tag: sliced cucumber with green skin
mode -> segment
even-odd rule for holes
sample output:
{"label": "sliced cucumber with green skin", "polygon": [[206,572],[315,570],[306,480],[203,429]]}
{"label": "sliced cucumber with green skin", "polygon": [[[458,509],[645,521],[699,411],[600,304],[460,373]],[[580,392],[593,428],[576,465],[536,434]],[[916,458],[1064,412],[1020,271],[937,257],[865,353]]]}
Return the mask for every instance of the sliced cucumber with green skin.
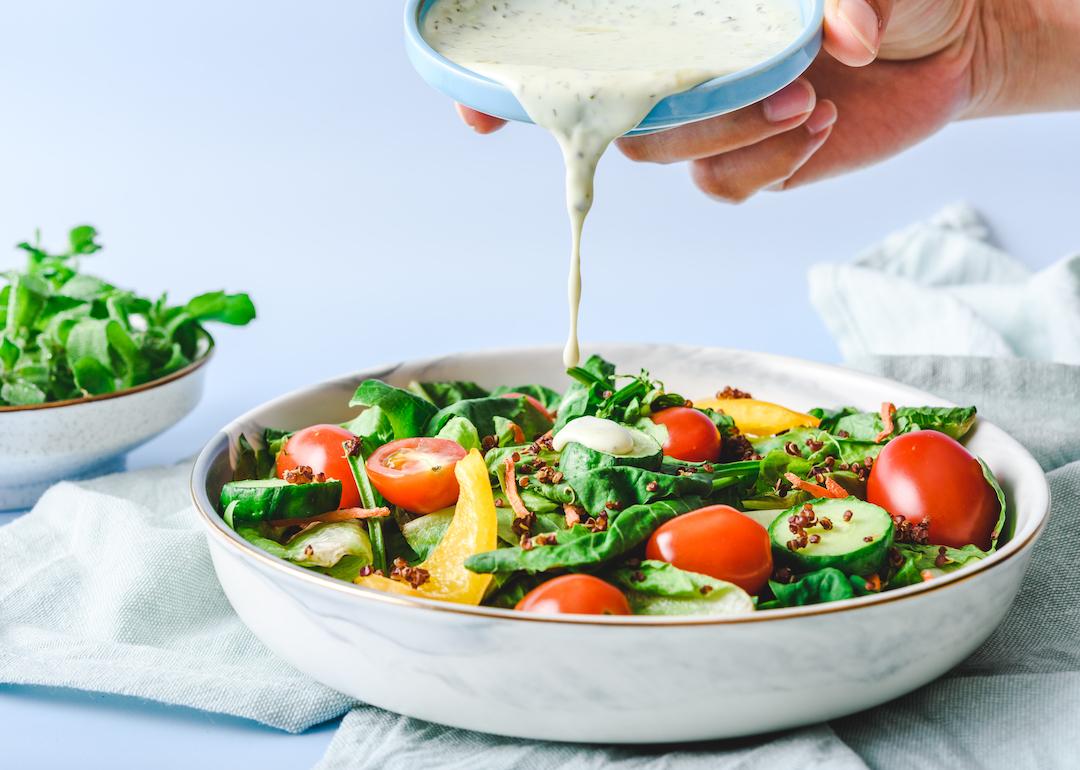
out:
{"label": "sliced cucumber with green skin", "polygon": [[[854,497],[818,499],[792,507],[776,518],[769,527],[769,531],[775,562],[800,574],[833,566],[847,574],[867,576],[878,572],[886,565],[889,548],[893,545],[894,527],[890,516],[884,509]],[[813,517],[811,525],[804,525],[798,520],[804,510],[804,505],[811,505]],[[805,533],[805,544],[800,544],[801,533]],[[795,527],[802,532],[793,532],[791,527]]]}
{"label": "sliced cucumber with green skin", "polygon": [[614,455],[592,449],[576,442],[570,442],[563,448],[559,462],[559,468],[565,475],[570,476],[600,468],[618,466],[632,466],[654,471],[660,470],[663,458],[662,448],[655,439],[643,431],[629,426],[624,426],[634,439],[632,451],[624,455]]}
{"label": "sliced cucumber with green skin", "polygon": [[220,501],[223,509],[227,509],[233,503],[230,522],[233,527],[275,520],[316,516],[338,508],[341,496],[342,484],[336,480],[303,484],[292,484],[280,479],[258,479],[254,480],[227,482],[222,489]]}

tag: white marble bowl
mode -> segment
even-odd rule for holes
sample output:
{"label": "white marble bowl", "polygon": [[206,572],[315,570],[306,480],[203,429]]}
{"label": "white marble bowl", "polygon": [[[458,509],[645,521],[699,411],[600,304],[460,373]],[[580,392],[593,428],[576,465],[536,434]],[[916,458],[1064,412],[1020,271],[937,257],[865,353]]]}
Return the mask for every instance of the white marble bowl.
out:
{"label": "white marble bowl", "polygon": [[[370,376],[401,385],[412,379],[472,379],[486,385],[538,382],[565,387],[558,349],[547,348],[471,354],[392,366],[344,377],[295,392],[251,411],[214,437],[200,454],[193,472],[193,493],[220,583],[240,617],[272,650],[318,681],[379,707],[442,724],[524,738],[611,743],[673,742],[732,737],[794,727],[853,713],[898,697],[936,678],[970,654],[1001,621],[1014,598],[1049,509],[1048,487],[1038,463],[1015,441],[992,424],[980,420],[966,444],[989,463],[1002,482],[1017,525],[1014,536],[1000,550],[976,566],[918,585],[870,597],[730,618],[546,616],[409,599],[368,590],[295,567],[249,545],[224,524],[212,506],[228,473],[228,434],[256,426],[298,428],[310,423],[344,421],[353,413],[346,405],[358,381]],[[597,349],[626,373],[645,368],[687,397],[704,397],[729,384],[796,408],[852,404],[870,409],[887,400],[903,405],[948,405],[939,398],[895,382],[831,366],[762,354],[688,347],[608,345]]]}
{"label": "white marble bowl", "polygon": [[0,510],[17,510],[31,507],[48,487],[60,481],[86,478],[122,470],[126,454],[178,422],[194,408],[202,393],[209,352],[190,365],[162,378],[120,392],[38,405],[0,408]]}

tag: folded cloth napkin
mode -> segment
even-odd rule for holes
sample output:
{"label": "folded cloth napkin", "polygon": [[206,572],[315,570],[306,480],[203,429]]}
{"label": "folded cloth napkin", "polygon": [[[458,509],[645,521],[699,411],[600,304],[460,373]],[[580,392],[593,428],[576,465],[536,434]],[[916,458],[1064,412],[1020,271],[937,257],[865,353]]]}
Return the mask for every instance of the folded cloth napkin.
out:
{"label": "folded cloth napkin", "polygon": [[167,703],[244,717],[295,732],[344,713],[354,701],[303,676],[274,655],[246,629],[233,612],[215,578],[204,537],[198,529],[186,488],[191,466],[185,465],[108,476],[89,482],[59,484],[48,491],[31,512],[0,528],[0,683],[45,685],[137,696]]}
{"label": "folded cloth napkin", "polygon": [[975,210],[961,203],[942,210],[936,217],[893,234],[849,264],[823,264],[814,266],[809,273],[810,297],[848,360],[867,354],[947,354],[1028,358],[1080,364],[1080,254],[1068,257],[1036,273],[993,245],[989,230]]}
{"label": "folded cloth napkin", "polygon": [[[1080,392],[1080,367],[1039,362],[953,357],[881,358],[861,360],[863,367],[966,404],[975,404],[1009,433],[1027,439],[1029,448],[1049,472],[1054,509],[1020,594],[1000,629],[971,657],[943,678],[892,703],[832,723],[776,736],[681,746],[611,748],[513,740],[436,726],[367,707],[357,707],[345,718],[318,769],[447,767],[586,768],[827,768],[1001,767],[1016,768],[1074,767],[1080,748],[1076,717],[1080,710],[1080,530],[1080,412],[1074,404]],[[933,629],[912,629],[912,644],[934,645]]]}

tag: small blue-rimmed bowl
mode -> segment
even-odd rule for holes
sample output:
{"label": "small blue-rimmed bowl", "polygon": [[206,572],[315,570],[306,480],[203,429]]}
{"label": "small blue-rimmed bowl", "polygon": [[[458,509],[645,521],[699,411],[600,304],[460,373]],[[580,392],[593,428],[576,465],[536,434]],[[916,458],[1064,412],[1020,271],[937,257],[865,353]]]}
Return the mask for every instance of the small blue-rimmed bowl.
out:
{"label": "small blue-rimmed bowl", "polygon": [[[807,69],[820,50],[825,0],[797,0],[804,26],[797,38],[778,54],[754,66],[716,78],[661,100],[630,135],[654,132],[730,112],[762,100],[793,81]],[[421,34],[422,19],[436,0],[407,0],[405,8],[405,33],[407,53],[414,67],[427,83],[456,101],[484,113],[513,121],[532,122],[512,92],[501,84],[452,62],[433,49]]]}

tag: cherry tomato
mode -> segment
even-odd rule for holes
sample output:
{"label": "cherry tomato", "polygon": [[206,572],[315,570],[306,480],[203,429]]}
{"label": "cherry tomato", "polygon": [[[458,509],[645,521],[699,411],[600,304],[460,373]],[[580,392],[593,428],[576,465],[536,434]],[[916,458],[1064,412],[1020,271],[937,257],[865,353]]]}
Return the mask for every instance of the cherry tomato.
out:
{"label": "cherry tomato", "polygon": [[516,392],[509,392],[501,395],[504,398],[525,398],[533,407],[550,421],[554,421],[556,415],[550,411],[536,398],[532,396]]}
{"label": "cherry tomato", "polygon": [[764,527],[730,506],[715,505],[689,512],[666,523],[654,531],[646,546],[646,558],[668,562],[679,568],[736,584],[752,595],[758,594],[764,587],[772,571],[773,562],[768,532]]}
{"label": "cherry tomato", "polygon": [[341,509],[359,506],[359,495],[356,484],[342,445],[344,442],[356,438],[352,433],[336,425],[322,424],[308,427],[296,432],[288,439],[276,459],[276,476],[284,478],[285,471],[294,469],[300,466],[309,466],[315,474],[322,473],[341,482],[342,492],[340,503]]}
{"label": "cherry tomato", "polygon": [[461,445],[451,440],[435,438],[408,438],[390,442],[374,451],[365,464],[369,479],[382,496],[392,503],[414,513],[427,514],[450,506],[457,500],[459,488],[455,473],[456,463],[468,454]]}
{"label": "cherry tomato", "polygon": [[552,579],[533,589],[518,602],[515,609],[519,611],[541,613],[612,615],[631,615],[631,610],[627,600],[621,591],[599,578],[582,574],[569,574]]}
{"label": "cherry tomato", "polygon": [[928,519],[928,537],[931,544],[960,548],[971,543],[984,550],[989,549],[993,530],[1000,514],[1000,505],[994,490],[986,480],[979,461],[954,439],[938,431],[921,430],[899,436],[887,443],[873,463],[867,486],[867,500],[884,508],[893,515],[901,515],[914,525]]}
{"label": "cherry tomato", "polygon": [[670,457],[688,462],[710,462],[719,458],[721,447],[721,438],[718,430],[711,420],[701,411],[688,407],[671,407],[657,412],[651,416],[653,422],[666,427],[668,431],[668,438],[663,447],[664,454]]}

